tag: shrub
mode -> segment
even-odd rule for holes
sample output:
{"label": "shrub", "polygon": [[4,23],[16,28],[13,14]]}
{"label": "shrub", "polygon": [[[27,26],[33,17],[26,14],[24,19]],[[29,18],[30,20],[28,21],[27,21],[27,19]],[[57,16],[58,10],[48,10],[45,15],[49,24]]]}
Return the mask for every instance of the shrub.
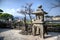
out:
{"label": "shrub", "polygon": [[0,21],[0,26],[1,28],[5,28],[7,25],[7,23],[3,22]]}

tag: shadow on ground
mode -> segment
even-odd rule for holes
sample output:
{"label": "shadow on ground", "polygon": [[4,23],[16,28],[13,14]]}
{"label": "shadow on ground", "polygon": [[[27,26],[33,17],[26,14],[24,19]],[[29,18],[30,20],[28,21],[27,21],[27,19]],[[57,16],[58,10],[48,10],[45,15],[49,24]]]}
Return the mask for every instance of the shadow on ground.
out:
{"label": "shadow on ground", "polygon": [[4,37],[0,37],[0,40],[4,40]]}
{"label": "shadow on ground", "polygon": [[45,36],[45,40],[47,38],[58,37],[60,34],[59,32],[48,32],[48,35]]}
{"label": "shadow on ground", "polygon": [[0,28],[0,33],[6,31],[10,30],[12,29],[6,28]]}

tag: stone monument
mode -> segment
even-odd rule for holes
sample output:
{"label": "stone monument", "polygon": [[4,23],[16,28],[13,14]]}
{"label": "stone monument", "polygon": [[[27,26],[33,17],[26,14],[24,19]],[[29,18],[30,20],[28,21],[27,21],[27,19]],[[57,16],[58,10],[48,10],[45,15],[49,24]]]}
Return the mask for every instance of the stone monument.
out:
{"label": "stone monument", "polygon": [[39,6],[36,12],[31,13],[36,15],[36,20],[33,20],[32,23],[33,23],[32,30],[32,34],[34,35],[39,34],[42,39],[44,37],[43,33],[44,33],[43,29],[44,25],[44,14],[46,14],[46,13],[42,8],[42,6]]}

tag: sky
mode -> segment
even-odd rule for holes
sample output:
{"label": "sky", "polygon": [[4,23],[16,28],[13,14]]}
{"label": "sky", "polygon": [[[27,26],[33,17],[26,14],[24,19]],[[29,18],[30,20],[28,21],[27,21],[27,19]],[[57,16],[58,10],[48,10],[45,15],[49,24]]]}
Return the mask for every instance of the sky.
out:
{"label": "sky", "polygon": [[[53,4],[58,4],[58,2],[54,0],[0,0],[0,9],[2,9],[5,12],[13,15],[13,16],[20,16],[20,17],[23,17],[25,15],[20,14],[16,12],[22,9],[23,7],[21,7],[26,5],[26,3],[32,3],[32,6],[31,7],[33,10],[36,10],[38,8],[39,5],[42,5],[42,7],[43,7],[44,11],[46,11],[48,13],[47,15],[56,16],[56,15],[60,15],[60,7],[56,7],[56,8],[50,9],[55,6]],[[60,2],[59,0],[58,0]],[[54,3],[52,4],[52,3]]]}

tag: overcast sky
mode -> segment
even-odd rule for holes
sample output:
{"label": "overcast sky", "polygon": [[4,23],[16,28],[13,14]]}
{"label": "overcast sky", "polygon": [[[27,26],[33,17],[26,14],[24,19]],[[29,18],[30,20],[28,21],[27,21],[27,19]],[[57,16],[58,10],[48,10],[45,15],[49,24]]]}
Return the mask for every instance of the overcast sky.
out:
{"label": "overcast sky", "polygon": [[[27,3],[33,3],[32,8],[32,9],[36,10],[39,5],[42,5],[44,10],[44,11],[48,12],[48,15],[55,15],[53,16],[58,15],[60,15],[60,7],[53,8],[50,12],[49,10],[52,9],[50,8],[55,6],[50,3],[58,4],[58,2],[54,0],[0,0],[0,9],[4,10],[4,12],[6,12],[15,16],[24,16],[18,13],[17,12],[17,11],[22,9],[22,6],[26,4]],[[59,1],[60,0],[58,0],[58,1]]]}

